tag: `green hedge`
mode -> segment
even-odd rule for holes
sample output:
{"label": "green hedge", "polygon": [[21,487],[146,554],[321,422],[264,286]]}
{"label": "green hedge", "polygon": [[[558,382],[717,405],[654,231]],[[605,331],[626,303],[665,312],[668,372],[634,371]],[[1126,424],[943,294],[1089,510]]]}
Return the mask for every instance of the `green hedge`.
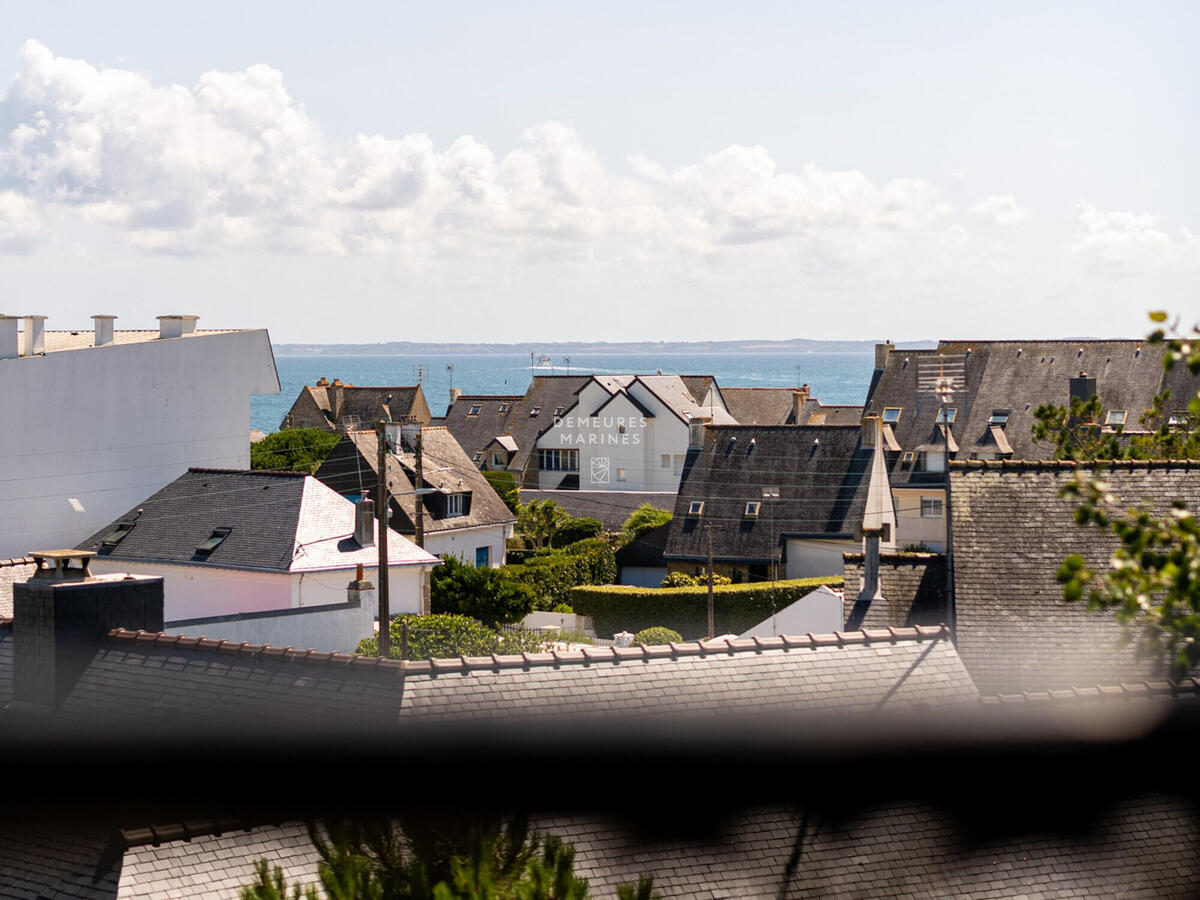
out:
{"label": "green hedge", "polygon": [[523,563],[502,566],[500,572],[529,587],[535,595],[534,610],[551,610],[559,604],[570,604],[570,589],[580,585],[608,585],[615,581],[617,574],[615,554],[610,545],[602,539],[593,538],[579,541],[561,550],[545,550],[526,558]]}
{"label": "green hedge", "polygon": [[[595,634],[606,637],[622,631],[637,632],[657,624],[679,632],[688,640],[703,638],[707,631],[707,587],[651,588],[629,586],[603,585],[571,588],[569,602],[577,614],[592,616]],[[843,583],[842,575],[762,583],[713,586],[716,634],[740,634],[821,586],[840,587]]]}

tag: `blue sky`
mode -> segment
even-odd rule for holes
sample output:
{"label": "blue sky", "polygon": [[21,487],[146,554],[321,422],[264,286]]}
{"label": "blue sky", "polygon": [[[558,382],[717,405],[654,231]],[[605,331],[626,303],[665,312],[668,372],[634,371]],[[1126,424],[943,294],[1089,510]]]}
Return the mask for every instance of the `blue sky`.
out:
{"label": "blue sky", "polygon": [[47,313],[50,327],[84,327],[91,312],[116,312],[123,327],[149,327],[160,312],[195,312],[204,326],[269,326],[276,341],[647,339],[741,337],[916,338],[1141,334],[1149,307],[1195,314],[1200,252],[1197,177],[1200,8],[1193,4],[1004,4],[747,4],[354,4],[298,12],[294,4],[74,4],[10,7],[0,45],[0,257],[8,311]]}

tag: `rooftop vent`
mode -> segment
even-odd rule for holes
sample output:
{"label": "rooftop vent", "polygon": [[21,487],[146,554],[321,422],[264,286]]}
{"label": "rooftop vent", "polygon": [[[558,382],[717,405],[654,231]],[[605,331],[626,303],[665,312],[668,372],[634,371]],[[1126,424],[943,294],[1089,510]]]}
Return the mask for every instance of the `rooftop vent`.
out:
{"label": "rooftop vent", "polygon": [[94,346],[98,347],[107,345],[114,342],[114,322],[117,316],[108,314],[96,314],[91,317],[94,322]]}
{"label": "rooftop vent", "polygon": [[196,323],[199,317],[194,315],[172,314],[157,316],[160,332],[159,339],[180,337],[193,333],[196,329]]}
{"label": "rooftop vent", "polygon": [[25,315],[24,320],[24,356],[44,355],[44,323],[47,316],[37,315]]}

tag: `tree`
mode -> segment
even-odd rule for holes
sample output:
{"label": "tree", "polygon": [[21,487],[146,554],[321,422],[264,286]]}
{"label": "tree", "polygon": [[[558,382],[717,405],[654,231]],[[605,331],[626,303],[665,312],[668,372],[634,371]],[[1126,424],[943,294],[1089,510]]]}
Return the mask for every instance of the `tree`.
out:
{"label": "tree", "polygon": [[520,504],[520,491],[513,473],[501,470],[484,470],[482,473],[484,477],[510,510],[514,513],[519,513]]}
{"label": "tree", "polygon": [[294,428],[281,430],[266,436],[260,441],[251,444],[251,469],[272,469],[314,473],[340,440],[340,435],[315,428]]}
{"label": "tree", "polygon": [[533,609],[535,595],[529,588],[508,576],[502,570],[464,565],[455,556],[442,556],[443,564],[432,569],[430,594],[432,612],[470,616],[493,628],[498,624],[519,621]]}
{"label": "tree", "polygon": [[655,507],[647,502],[638,506],[623,523],[619,536],[618,543],[622,546],[626,544],[647,532],[670,522],[673,517],[669,511]]}
{"label": "tree", "polygon": [[561,549],[579,541],[599,537],[604,532],[604,524],[599,520],[592,517],[566,518],[552,536],[550,540],[551,547]]}
{"label": "tree", "polygon": [[538,548],[544,548],[561,525],[571,517],[555,500],[541,499],[519,506],[517,529]]}
{"label": "tree", "polygon": [[[1165,655],[1170,661],[1173,676],[1180,678],[1200,662],[1200,526],[1183,501],[1174,500],[1165,514],[1158,514],[1147,508],[1123,508],[1104,483],[1102,465],[1089,476],[1079,473],[1062,493],[1079,501],[1074,518],[1079,525],[1094,527],[1118,540],[1108,571],[1097,574],[1077,553],[1067,556],[1057,574],[1066,602],[1087,601],[1089,608],[1113,611],[1116,620],[1125,626],[1127,639],[1136,631],[1139,652],[1143,655]],[[1157,328],[1148,339],[1153,343],[1167,343],[1164,364],[1167,370],[1184,363],[1192,375],[1200,374],[1200,329],[1193,327],[1191,338],[1179,334],[1177,323],[1170,332]],[[1195,447],[1196,433],[1173,433],[1167,424],[1164,433],[1155,433],[1136,451],[1188,452]],[[1109,444],[1062,437],[1060,416],[1055,445],[1071,458],[1087,458],[1084,454],[1112,450]],[[1190,422],[1200,417],[1200,395],[1189,401]],[[1166,323],[1166,313],[1156,312],[1150,316],[1154,323]],[[1165,400],[1156,399],[1153,414],[1161,417]],[[1084,409],[1076,403],[1072,411]]]}

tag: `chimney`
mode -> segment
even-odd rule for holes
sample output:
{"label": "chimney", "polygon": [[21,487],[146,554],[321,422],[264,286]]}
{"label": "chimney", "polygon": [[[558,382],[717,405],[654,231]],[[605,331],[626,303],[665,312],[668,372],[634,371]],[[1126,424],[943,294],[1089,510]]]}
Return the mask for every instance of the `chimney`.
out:
{"label": "chimney", "polygon": [[374,532],[375,506],[372,500],[364,498],[355,503],[355,515],[354,538],[360,547],[369,547],[374,545]]}
{"label": "chimney", "polygon": [[809,385],[803,384],[800,388],[793,392],[792,401],[792,420],[794,424],[799,425],[806,424],[802,420],[802,411],[805,404],[808,400],[810,396],[810,390]]}
{"label": "chimney", "polygon": [[882,437],[878,432],[881,427],[878,417],[864,417],[864,427],[869,420],[876,431],[874,438],[869,482],[862,523],[862,532],[864,540],[864,570],[862,587],[858,601],[880,601],[884,599],[882,594],[879,569],[880,563],[880,541],[888,542],[897,522],[884,451]]}
{"label": "chimney", "polygon": [[159,338],[174,338],[183,336],[193,333],[196,328],[196,322],[199,317],[194,315],[172,314],[159,316],[158,317],[160,331]]}
{"label": "chimney", "polygon": [[886,367],[890,354],[896,347],[889,341],[881,344],[876,344],[875,349],[875,371],[883,370]]}
{"label": "chimney", "polygon": [[116,574],[93,576],[88,572],[88,561],[96,554],[91,551],[64,550],[30,552],[38,567],[30,581],[13,585],[13,701],[6,710],[44,715],[52,713],[66,698],[111,629],[120,627],[157,632],[163,629],[163,578]]}
{"label": "chimney", "polygon": [[451,406],[453,406],[462,393],[461,389],[452,387],[449,390],[449,401]]}
{"label": "chimney", "polygon": [[24,356],[44,355],[44,323],[47,316],[39,315],[25,315],[24,320]]}
{"label": "chimney", "polygon": [[14,359],[20,357],[19,347],[18,316],[0,315],[0,359]]}
{"label": "chimney", "polygon": [[330,403],[330,412],[335,420],[339,417],[343,399],[344,384],[336,377],[328,389],[328,395]]}
{"label": "chimney", "polygon": [[114,339],[114,323],[116,316],[107,314],[98,314],[92,316],[95,331],[94,344],[95,348],[113,343]]}
{"label": "chimney", "polygon": [[374,592],[375,588],[371,582],[365,579],[363,564],[357,564],[355,579],[347,585],[347,601],[350,606],[365,606],[369,608],[376,608],[376,604]]}
{"label": "chimney", "polygon": [[863,417],[861,421],[861,433],[862,444],[864,448],[873,448],[880,442],[882,426],[881,417],[875,414],[868,414]]}
{"label": "chimney", "polygon": [[1084,402],[1090,401],[1092,397],[1097,395],[1097,387],[1096,378],[1087,376],[1086,372],[1080,371],[1079,376],[1070,378],[1069,383],[1069,403],[1077,398]]}
{"label": "chimney", "polygon": [[689,440],[688,449],[699,449],[703,446],[705,426],[710,423],[710,419],[706,417],[694,417],[689,420]]}

